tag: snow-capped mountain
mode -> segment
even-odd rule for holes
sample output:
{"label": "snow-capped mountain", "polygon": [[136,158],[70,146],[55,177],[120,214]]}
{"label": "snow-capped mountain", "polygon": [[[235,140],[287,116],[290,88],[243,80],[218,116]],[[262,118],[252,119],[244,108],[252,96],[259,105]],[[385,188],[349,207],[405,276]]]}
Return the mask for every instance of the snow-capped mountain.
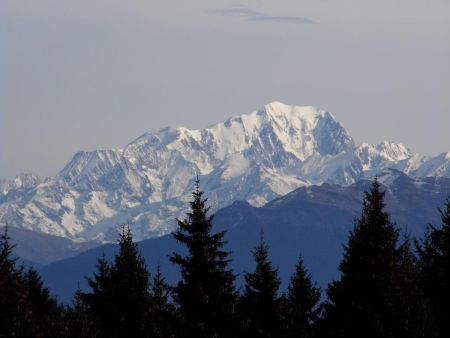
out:
{"label": "snow-capped mountain", "polygon": [[[371,181],[362,180],[345,187],[327,184],[301,187],[286,195],[275,199],[260,208],[256,208],[243,201],[237,201],[215,213],[214,224],[216,230],[227,230],[226,238],[227,242],[225,249],[231,252],[231,267],[238,276],[236,281],[238,286],[244,286],[244,272],[254,269],[254,261],[250,251],[252,247],[258,244],[260,232],[264,231],[266,241],[270,247],[270,258],[274,265],[278,267],[283,290],[287,285],[300,253],[320,287],[326,288],[329,282],[339,276],[338,268],[343,252],[343,244],[347,243],[349,231],[353,229],[355,217],[360,216],[364,192],[370,189]],[[429,223],[438,226],[442,223],[437,207],[443,207],[450,190],[450,179],[433,177],[421,178],[412,178],[397,170],[387,169],[380,173],[378,179],[382,185],[381,189],[386,192],[386,210],[390,213],[392,221],[399,227],[401,236],[406,233],[420,240],[424,234]],[[62,301],[70,302],[76,289],[89,290],[84,276],[91,276],[96,270],[97,259],[103,255],[110,260],[117,251],[117,245],[106,244],[75,256],[51,263],[39,270],[48,287]],[[170,284],[175,284],[179,279],[179,268],[170,263],[168,258],[171,253],[179,251],[180,247],[172,236],[163,236],[142,241],[138,244],[140,252],[148,263],[151,269],[156,269],[156,261]],[[43,251],[38,244],[21,241],[27,246],[21,250],[23,254]],[[36,255],[20,256],[32,260]],[[48,235],[38,234],[43,237]]]}
{"label": "snow-capped mountain", "polygon": [[191,130],[181,127],[172,127],[149,131],[121,149],[101,150],[77,153],[59,174],[45,180],[28,180],[26,185],[14,185],[9,182],[0,183],[0,222],[28,229],[78,240],[96,239],[109,240],[116,238],[116,226],[131,221],[137,239],[159,236],[174,229],[176,217],[182,217],[187,208],[195,177],[199,176],[213,211],[230,204],[236,200],[245,200],[258,207],[299,187],[327,182],[348,185],[362,178],[371,178],[385,168],[394,168],[413,176],[450,176],[450,154],[443,154],[431,159],[410,152],[404,145],[385,141],[376,146],[367,144],[355,145],[353,139],[332,114],[314,107],[289,106],[278,102],[274,102],[253,113],[233,117],[226,121],[201,130]]}
{"label": "snow-capped mountain", "polygon": [[24,190],[28,189],[33,188],[44,181],[44,180],[37,176],[30,174],[21,174],[16,176],[13,180],[6,180],[0,179],[0,196],[5,195],[11,190]]}

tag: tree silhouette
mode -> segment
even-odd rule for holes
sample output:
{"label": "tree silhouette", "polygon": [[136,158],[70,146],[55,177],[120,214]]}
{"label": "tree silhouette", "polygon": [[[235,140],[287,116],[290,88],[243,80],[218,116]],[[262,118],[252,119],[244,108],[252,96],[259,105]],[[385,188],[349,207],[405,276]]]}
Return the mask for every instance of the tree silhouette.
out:
{"label": "tree silhouette", "polygon": [[314,336],[321,309],[319,303],[321,296],[320,290],[312,281],[311,275],[307,271],[304,265],[302,258],[299,258],[295,271],[292,277],[286,294],[283,298],[283,314],[285,325],[287,328],[286,336],[290,337],[309,338]]}
{"label": "tree silhouette", "polygon": [[442,226],[438,228],[430,226],[425,236],[422,247],[419,248],[420,259],[421,263],[421,273],[425,292],[430,304],[433,317],[439,336],[440,337],[450,337],[450,236],[450,197],[446,202],[444,210],[439,210],[441,215],[442,222]]}
{"label": "tree silhouette", "polygon": [[150,316],[148,320],[149,331],[151,337],[160,338],[172,337],[176,335],[177,321],[178,320],[175,306],[171,302],[171,287],[166,283],[161,271],[160,267],[158,264],[156,273],[152,281],[151,294],[151,303]]}
{"label": "tree silhouette", "polygon": [[150,300],[149,287],[149,271],[133,240],[129,227],[123,226],[119,241],[119,253],[114,257],[114,262],[110,265],[104,257],[99,260],[97,266],[98,271],[88,282],[93,292],[84,296],[88,305],[100,327],[101,337],[145,337]]}
{"label": "tree silhouette", "polygon": [[274,268],[268,258],[268,246],[265,242],[262,233],[259,245],[254,249],[253,254],[256,264],[255,272],[251,273],[246,273],[245,278],[246,283],[244,293],[241,300],[241,306],[244,323],[243,324],[245,335],[252,337],[277,337],[281,332],[280,298],[278,296],[278,291],[280,284],[280,280],[278,276],[278,269]]}
{"label": "tree silhouette", "polygon": [[209,209],[206,205],[207,199],[202,199],[203,193],[200,189],[198,179],[197,179],[192,201],[190,202],[191,210],[187,215],[187,219],[178,220],[178,229],[173,235],[176,241],[186,246],[188,251],[187,255],[183,256],[174,252],[170,257],[171,262],[179,266],[181,271],[181,279],[175,289],[175,299],[178,305],[181,318],[183,335],[189,337],[226,337],[233,336],[235,328],[234,319],[234,311],[237,295],[234,286],[235,275],[228,269],[229,259],[229,253],[223,249],[225,243],[223,239],[226,232],[212,233],[212,217],[207,216]]}
{"label": "tree silhouette", "polygon": [[[329,300],[325,305],[325,330],[328,337],[403,337],[420,336],[421,332],[414,331],[411,321],[415,318],[408,309],[402,308],[402,304],[399,300],[406,287],[410,286],[405,277],[408,266],[409,253],[403,252],[402,262],[402,251],[397,248],[398,240],[398,230],[390,220],[390,216],[384,209],[385,205],[384,200],[385,193],[380,190],[380,183],[375,179],[369,192],[365,195],[362,213],[350,235],[348,244],[345,248],[344,256],[339,268],[341,272],[341,278],[330,285],[328,289],[328,296]],[[403,281],[406,285],[399,289],[399,283]]]}
{"label": "tree silhouette", "polygon": [[0,337],[25,337],[44,338],[60,337],[63,331],[63,308],[59,306],[56,300],[50,296],[48,289],[44,287],[41,278],[35,270],[30,268],[26,271],[23,267],[16,267],[16,259],[12,257],[12,252],[14,247],[10,242],[10,237],[6,226],[4,232],[0,237]]}

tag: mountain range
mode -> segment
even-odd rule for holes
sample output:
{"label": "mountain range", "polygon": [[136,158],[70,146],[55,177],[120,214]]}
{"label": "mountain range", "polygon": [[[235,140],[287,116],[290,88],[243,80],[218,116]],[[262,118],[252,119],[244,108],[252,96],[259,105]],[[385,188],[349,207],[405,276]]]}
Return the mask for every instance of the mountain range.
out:
{"label": "mountain range", "polygon": [[171,232],[176,226],[175,217],[182,217],[188,207],[194,180],[199,177],[203,188],[207,193],[213,212],[230,205],[237,200],[247,201],[252,207],[260,207],[299,188],[328,184],[350,186],[359,180],[371,178],[390,167],[413,177],[450,177],[450,153],[444,153],[432,158],[413,153],[403,144],[384,141],[377,145],[364,144],[357,145],[341,123],[329,112],[313,107],[289,106],[276,101],[252,113],[233,117],[224,122],[199,130],[192,130],[181,127],[171,127],[149,131],[122,148],[77,153],[55,177],[41,178],[30,175],[21,175],[12,181],[0,180],[0,223],[23,229],[66,238],[78,243],[89,241],[107,242],[116,240],[118,224],[131,223],[136,240],[159,237]]}
{"label": "mountain range", "polygon": [[[279,274],[285,288],[294,269],[297,258],[302,256],[315,281],[323,288],[339,274],[337,268],[343,252],[343,245],[347,244],[348,236],[354,225],[354,219],[361,214],[363,193],[370,189],[371,181],[362,180],[345,187],[327,184],[301,187],[286,195],[273,200],[262,207],[255,207],[244,201],[237,201],[215,213],[213,231],[226,230],[226,249],[231,252],[231,266],[238,275],[238,286],[243,286],[243,276],[245,271],[253,271],[255,264],[250,250],[258,243],[261,231],[270,247],[269,255],[271,260],[279,269]],[[420,239],[430,222],[436,226],[441,224],[438,207],[443,207],[445,201],[450,192],[450,179],[433,177],[425,178],[412,178],[399,171],[390,169],[380,173],[379,179],[386,194],[386,207],[392,218],[400,229],[400,238],[407,234]],[[98,259],[103,255],[110,260],[118,250],[117,244],[105,244],[72,257],[49,264],[39,269],[48,287],[63,301],[69,301],[78,287],[83,289],[87,288],[85,276],[92,276]],[[160,237],[145,240],[138,243],[140,251],[153,273],[158,264],[172,286],[179,278],[178,268],[168,261],[168,255],[174,252],[185,252],[185,248],[176,243],[171,234]]]}

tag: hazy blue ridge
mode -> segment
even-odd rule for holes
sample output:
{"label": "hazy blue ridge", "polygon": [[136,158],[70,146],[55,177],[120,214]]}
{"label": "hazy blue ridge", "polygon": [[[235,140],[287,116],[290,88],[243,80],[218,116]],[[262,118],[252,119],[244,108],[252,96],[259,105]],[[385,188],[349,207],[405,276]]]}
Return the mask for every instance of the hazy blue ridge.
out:
{"label": "hazy blue ridge", "polygon": [[[246,202],[238,201],[216,213],[214,220],[216,230],[226,230],[227,249],[232,252],[232,267],[238,275],[238,284],[242,285],[244,271],[253,270],[253,259],[250,252],[258,242],[261,229],[270,247],[270,258],[279,269],[284,288],[293,270],[298,256],[302,255],[308,268],[319,285],[324,288],[332,279],[337,277],[337,267],[341,259],[342,249],[347,240],[348,234],[361,211],[363,193],[368,190],[371,182],[365,179],[347,187],[326,184],[300,188],[259,208],[254,207]],[[416,237],[422,236],[428,223],[439,224],[440,218],[437,208],[442,206],[446,198],[450,193],[450,178],[429,178],[413,179],[397,171],[391,170],[379,177],[386,190],[387,209],[392,215],[392,219],[401,228]],[[117,244],[107,244],[84,252],[74,257],[52,263],[39,269],[48,286],[62,301],[68,301],[77,287],[86,288],[87,284],[84,276],[92,276],[97,259],[103,254],[110,259],[117,251]],[[139,242],[139,247],[152,272],[159,263],[170,284],[178,279],[178,269],[168,262],[168,255],[175,251],[183,251],[170,235],[158,238],[150,239]]]}

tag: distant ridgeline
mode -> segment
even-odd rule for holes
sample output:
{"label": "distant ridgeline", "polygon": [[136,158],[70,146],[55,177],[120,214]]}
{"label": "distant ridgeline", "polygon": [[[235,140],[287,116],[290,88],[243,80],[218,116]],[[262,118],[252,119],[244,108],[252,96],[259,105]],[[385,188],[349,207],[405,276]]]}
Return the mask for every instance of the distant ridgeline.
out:
{"label": "distant ridgeline", "polygon": [[[289,106],[275,101],[255,112],[233,117],[226,121],[201,130],[192,130],[180,127],[170,127],[147,132],[121,149],[100,150],[78,153],[56,176],[44,179],[29,175],[22,175],[11,181],[0,180],[0,224],[67,238],[77,242],[115,242],[117,233],[117,224],[132,223],[134,239],[141,240],[161,236],[172,232],[176,227],[175,218],[183,216],[186,211],[195,178],[200,176],[213,212],[230,205],[237,200],[246,201],[254,206],[261,206],[298,188],[325,183],[348,186],[362,179],[371,179],[389,167],[415,177],[450,177],[450,152],[431,158],[412,153],[404,145],[391,142],[382,142],[377,145],[366,144],[356,145],[341,123],[330,113],[314,107]],[[62,257],[71,256],[68,250]]]}
{"label": "distant ridgeline", "polygon": [[[12,256],[14,248],[6,228],[0,239],[0,337],[306,337],[370,337],[450,337],[450,199],[442,200],[442,189],[448,186],[450,179],[431,178],[415,180],[397,171],[389,171],[372,182],[362,181],[345,188],[335,185],[326,185],[301,188],[260,208],[256,208],[245,202],[237,202],[217,213],[215,218],[208,215],[209,206],[197,180],[191,197],[189,212],[178,223],[176,231],[171,235],[134,244],[129,225],[122,226],[118,244],[87,251],[76,257],[51,264],[39,272],[31,268],[20,268]],[[71,306],[61,306],[42,282],[40,272],[51,285],[51,274],[59,270],[60,282],[76,281],[71,273],[84,271],[83,263],[91,264],[86,286],[73,292]],[[317,286],[315,270],[334,274],[328,285]],[[283,280],[287,286],[281,293],[282,269],[277,267],[278,262],[290,263],[289,276]],[[427,202],[441,200],[439,213],[429,218]],[[239,256],[251,257],[244,271],[235,269]],[[396,212],[397,221],[409,222],[408,231],[401,230],[387,210]],[[165,278],[168,265],[178,272],[176,278]],[[415,244],[411,233],[418,235],[421,229],[422,239]],[[164,251],[166,260],[160,261],[156,253]],[[427,221],[435,223],[427,228],[418,224]],[[151,260],[146,260],[149,250],[153,250]],[[328,225],[331,219],[338,220],[333,226]],[[335,259],[331,268],[331,254]]]}

